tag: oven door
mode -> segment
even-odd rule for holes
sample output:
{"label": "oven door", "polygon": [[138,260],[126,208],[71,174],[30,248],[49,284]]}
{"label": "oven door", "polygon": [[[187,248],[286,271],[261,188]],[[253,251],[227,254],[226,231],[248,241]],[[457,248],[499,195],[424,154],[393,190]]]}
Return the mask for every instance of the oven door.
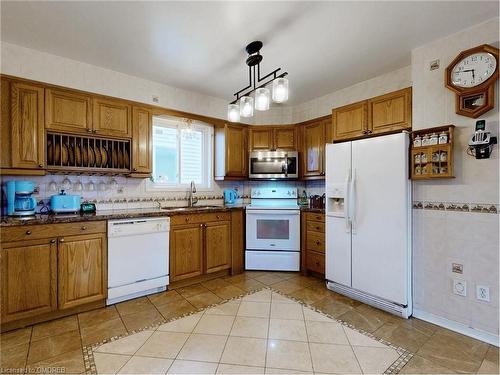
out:
{"label": "oven door", "polygon": [[256,179],[291,179],[298,178],[298,161],[297,152],[292,151],[288,152],[274,151],[267,152],[263,151],[258,151],[250,153],[249,164],[249,178]]}
{"label": "oven door", "polygon": [[300,251],[300,210],[288,210],[284,209],[280,210],[268,209],[248,209],[246,212],[247,231],[246,232],[246,246],[247,250],[261,250],[284,251]]}

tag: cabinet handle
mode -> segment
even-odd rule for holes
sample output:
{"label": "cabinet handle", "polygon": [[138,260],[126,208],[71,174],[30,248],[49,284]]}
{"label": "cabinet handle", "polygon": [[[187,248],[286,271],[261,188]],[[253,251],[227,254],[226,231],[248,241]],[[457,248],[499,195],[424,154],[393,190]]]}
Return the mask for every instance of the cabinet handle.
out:
{"label": "cabinet handle", "polygon": [[87,132],[92,133],[92,129],[87,129]]}
{"label": "cabinet handle", "polygon": [[85,230],[88,228],[86,226],[82,226],[81,229],[81,230]]}
{"label": "cabinet handle", "polygon": [[318,239],[316,242],[317,245],[320,245],[320,241]]}
{"label": "cabinet handle", "polygon": [[61,243],[65,242],[65,240],[66,239],[62,238],[60,239],[59,240],[60,244]]}
{"label": "cabinet handle", "polygon": [[188,216],[187,218],[186,216],[185,221],[188,222],[189,220]]}
{"label": "cabinet handle", "polygon": [[26,233],[26,235],[31,235],[32,233],[32,231],[31,230],[27,230]]}
{"label": "cabinet handle", "polygon": [[316,261],[316,265],[319,266],[319,261]]}
{"label": "cabinet handle", "polygon": [[56,243],[56,241],[57,240],[53,239],[49,242],[53,244],[54,243]]}
{"label": "cabinet handle", "polygon": [[97,130],[93,129],[95,130],[92,130],[92,133],[95,133],[93,134],[97,133]]}
{"label": "cabinet handle", "polygon": [[39,164],[38,166],[39,168],[43,168],[45,166],[43,164]]}
{"label": "cabinet handle", "polygon": [[219,219],[220,219],[220,215],[216,215],[216,218]]}

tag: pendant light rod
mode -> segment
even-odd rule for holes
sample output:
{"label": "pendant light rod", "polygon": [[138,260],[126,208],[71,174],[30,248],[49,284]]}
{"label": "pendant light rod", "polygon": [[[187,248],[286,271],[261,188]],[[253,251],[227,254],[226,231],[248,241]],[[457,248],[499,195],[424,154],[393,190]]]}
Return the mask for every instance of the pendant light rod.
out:
{"label": "pendant light rod", "polygon": [[[270,83],[275,79],[280,78],[282,78],[288,75],[288,73],[284,72],[278,75],[277,73],[282,69],[280,68],[279,68],[265,76],[262,80],[256,82],[259,83],[267,77],[268,77],[272,75],[273,77],[264,83],[259,85],[260,86],[256,86],[255,81],[256,80],[251,80],[250,84],[246,87],[235,93],[236,99],[229,104],[234,104],[243,96],[247,96],[253,92],[257,89],[266,86]],[[251,88],[252,89],[248,91],[241,95],[241,93],[249,89]]]}

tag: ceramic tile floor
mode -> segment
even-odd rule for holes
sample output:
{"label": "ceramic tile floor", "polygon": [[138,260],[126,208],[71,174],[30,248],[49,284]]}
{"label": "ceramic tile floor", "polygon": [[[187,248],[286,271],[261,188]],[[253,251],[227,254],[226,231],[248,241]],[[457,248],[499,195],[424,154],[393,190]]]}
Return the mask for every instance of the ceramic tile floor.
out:
{"label": "ceramic tile floor", "polygon": [[[124,335],[131,331],[159,323],[241,294],[267,286],[304,302],[334,317],[411,351],[416,354],[403,369],[401,373],[498,373],[498,348],[416,319],[402,319],[327,290],[322,281],[294,273],[264,272],[247,272],[233,277],[222,277],[199,284],[177,289],[104,308],[1,334],[0,363],[4,373],[8,369],[41,368],[48,369],[65,368],[66,373],[82,373],[84,369],[82,346],[97,343],[114,336]],[[265,324],[257,319],[266,319],[264,310],[254,305],[243,304],[241,317],[232,329],[240,330],[242,336],[251,335],[242,318],[247,318],[256,323],[250,331],[253,338],[263,339]],[[202,363],[194,369],[180,360],[171,367],[171,371],[208,372]],[[225,364],[220,371],[239,371],[237,367]],[[143,361],[145,372],[150,372],[146,366],[153,366],[152,361]],[[285,310],[288,317],[293,317],[297,310]],[[280,307],[276,307],[273,314],[279,314]]]}
{"label": "ceramic tile floor", "polygon": [[99,346],[93,350],[95,364],[98,373],[138,373],[143,372],[165,374],[199,371],[210,374],[221,373],[271,373],[282,370],[324,373],[382,373],[401,355],[396,350],[335,321],[269,289],[265,289],[162,325],[154,329],[142,331]]}

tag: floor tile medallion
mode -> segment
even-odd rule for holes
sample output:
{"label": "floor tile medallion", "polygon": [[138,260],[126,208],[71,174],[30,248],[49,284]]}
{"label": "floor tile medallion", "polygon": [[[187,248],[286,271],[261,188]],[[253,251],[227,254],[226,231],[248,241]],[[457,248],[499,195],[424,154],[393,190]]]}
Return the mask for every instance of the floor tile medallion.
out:
{"label": "floor tile medallion", "polygon": [[236,373],[244,374],[285,373],[303,372],[308,373],[348,373],[353,374],[398,373],[414,354],[406,350],[374,337],[305,304],[270,288],[267,288],[219,303],[181,317],[120,336],[113,337],[102,342],[84,347],[85,372],[92,374],[128,373],[195,374]]}

